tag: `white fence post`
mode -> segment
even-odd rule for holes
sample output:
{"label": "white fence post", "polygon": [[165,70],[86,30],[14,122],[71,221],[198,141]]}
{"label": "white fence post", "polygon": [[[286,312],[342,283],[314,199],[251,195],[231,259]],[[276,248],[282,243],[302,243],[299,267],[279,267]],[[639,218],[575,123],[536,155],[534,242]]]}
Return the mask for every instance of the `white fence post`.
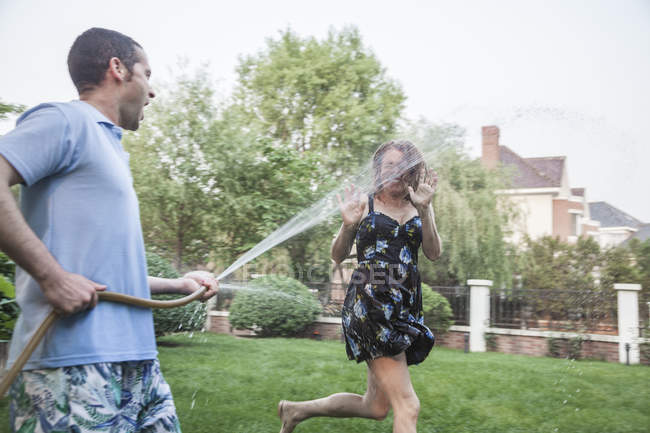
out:
{"label": "white fence post", "polygon": [[490,301],[489,292],[493,282],[489,280],[468,280],[466,285],[470,286],[470,329],[469,350],[472,352],[486,352],[485,330],[489,327],[490,313]]}
{"label": "white fence post", "polygon": [[639,316],[638,293],[641,289],[641,284],[614,284],[614,288],[617,292],[619,349],[619,362],[627,364],[628,358],[626,347],[629,343],[629,364],[639,364],[640,360],[639,343]]}

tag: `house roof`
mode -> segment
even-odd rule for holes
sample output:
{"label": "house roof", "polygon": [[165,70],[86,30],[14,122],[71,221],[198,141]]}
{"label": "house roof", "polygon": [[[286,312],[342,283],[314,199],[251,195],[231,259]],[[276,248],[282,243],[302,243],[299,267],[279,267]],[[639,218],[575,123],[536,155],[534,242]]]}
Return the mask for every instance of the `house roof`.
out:
{"label": "house roof", "polygon": [[530,188],[561,187],[562,177],[564,169],[565,157],[523,158],[505,146],[499,145],[499,159],[502,164],[507,167],[516,170],[513,174],[512,183],[512,188]]}
{"label": "house roof", "polygon": [[547,177],[553,182],[553,186],[561,186],[563,172],[564,168],[565,158],[564,156],[559,156],[557,157],[525,158],[526,162],[531,165],[543,176]]}
{"label": "house roof", "polygon": [[597,202],[593,202],[589,203],[590,218],[600,222],[602,227],[628,227],[637,228],[644,224],[637,219],[604,201]]}

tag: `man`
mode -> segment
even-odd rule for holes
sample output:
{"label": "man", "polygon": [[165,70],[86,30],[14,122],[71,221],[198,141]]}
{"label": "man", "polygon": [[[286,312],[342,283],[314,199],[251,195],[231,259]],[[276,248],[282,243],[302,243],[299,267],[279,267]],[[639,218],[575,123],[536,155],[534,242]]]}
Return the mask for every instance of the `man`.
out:
{"label": "man", "polygon": [[[98,303],[97,291],[108,290],[146,298],[152,293],[192,293],[203,285],[209,288],[202,300],[208,299],[216,293],[217,283],[210,273],[194,272],[176,280],[147,277],[145,255],[137,201],[128,164],[128,155],[121,146],[122,128],[135,131],[143,117],[143,109],[155,95],[148,81],[151,73],[146,54],[136,41],[118,32],[93,27],[76,38],[68,56],[70,76],[79,93],[79,99],[68,103],[42,104],[26,112],[18,119],[16,128],[0,139],[0,246],[18,265],[16,277],[17,299],[22,311],[15,328],[10,349],[10,364],[18,356],[37,327],[52,308],[62,315],[36,350],[11,388],[10,421],[14,431],[127,432],[179,432],[180,428],[169,388],[160,373],[151,310],[108,302]],[[8,188],[22,183],[20,212]]]}

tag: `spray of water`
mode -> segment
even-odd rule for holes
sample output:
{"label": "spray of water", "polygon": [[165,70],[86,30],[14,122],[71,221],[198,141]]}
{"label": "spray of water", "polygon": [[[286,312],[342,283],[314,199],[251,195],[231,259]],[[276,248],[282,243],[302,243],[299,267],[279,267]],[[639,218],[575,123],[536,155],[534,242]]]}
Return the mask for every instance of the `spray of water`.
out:
{"label": "spray of water", "polygon": [[[375,179],[372,159],[368,161],[356,175],[345,178],[339,187],[330,192],[317,202],[299,213],[239,258],[215,278],[222,281],[238,269],[267,251],[288,239],[324,221],[339,211],[337,195],[342,195],[346,186],[354,184],[359,194],[367,194],[400,177],[410,169],[422,161],[415,155],[406,155],[399,167],[377,183]],[[240,285],[220,282],[220,290],[244,291],[269,293],[269,288],[252,285]],[[430,166],[442,148],[434,146],[430,148],[421,148],[422,159]],[[279,291],[270,292],[276,296],[290,298],[294,302],[304,303],[304,301],[293,296]],[[200,310],[195,310],[192,320],[196,321]]]}
{"label": "spray of water", "polygon": [[[223,279],[247,263],[288,239],[324,221],[339,211],[336,195],[343,195],[344,188],[349,185],[354,185],[361,194],[367,194],[401,176],[410,169],[418,164],[421,160],[415,156],[409,156],[404,158],[398,169],[393,171],[391,175],[381,179],[380,184],[376,186],[371,159],[358,174],[346,178],[339,187],[330,192],[317,202],[300,212],[239,258],[230,266],[217,276],[218,281]],[[425,162],[430,163],[437,153],[435,149],[423,152],[423,158]]]}

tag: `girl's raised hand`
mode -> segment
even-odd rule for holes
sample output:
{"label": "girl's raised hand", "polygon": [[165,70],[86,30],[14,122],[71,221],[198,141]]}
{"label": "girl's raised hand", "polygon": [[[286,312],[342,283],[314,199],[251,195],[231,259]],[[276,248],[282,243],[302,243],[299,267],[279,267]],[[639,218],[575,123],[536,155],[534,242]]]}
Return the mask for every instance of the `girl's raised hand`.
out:
{"label": "girl's raised hand", "polygon": [[416,191],[409,185],[408,188],[410,198],[414,206],[418,209],[422,209],[429,206],[436,190],[438,179],[438,175],[433,171],[425,168],[424,180],[420,182]]}
{"label": "girl's raised hand", "polygon": [[338,193],[337,195],[337,199],[341,213],[344,225],[349,226],[353,226],[357,225],[363,216],[364,204],[360,197],[360,192],[353,184],[344,189],[344,196],[343,201]]}

